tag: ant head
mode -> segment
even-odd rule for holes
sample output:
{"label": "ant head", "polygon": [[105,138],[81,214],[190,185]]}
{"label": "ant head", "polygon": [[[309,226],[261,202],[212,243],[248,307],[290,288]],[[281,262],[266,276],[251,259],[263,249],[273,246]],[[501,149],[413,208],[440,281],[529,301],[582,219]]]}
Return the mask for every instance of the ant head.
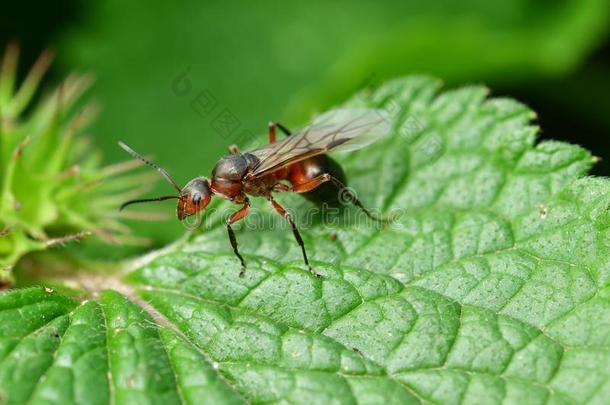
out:
{"label": "ant head", "polygon": [[210,202],[212,193],[210,187],[208,179],[204,177],[197,177],[190,181],[181,189],[167,171],[146,159],[122,142],[118,145],[135,158],[140,160],[155,169],[170,183],[179,194],[177,195],[171,195],[153,198],[130,200],[121,205],[120,210],[132,204],[145,202],[162,201],[170,199],[178,199],[177,212],[178,219],[182,220],[189,216],[196,214],[207,206]]}
{"label": "ant head", "polygon": [[188,182],[185,187],[181,191],[178,199],[177,212],[178,219],[182,220],[187,217],[195,214],[205,208],[210,202],[212,194],[208,179],[204,177],[197,177]]}

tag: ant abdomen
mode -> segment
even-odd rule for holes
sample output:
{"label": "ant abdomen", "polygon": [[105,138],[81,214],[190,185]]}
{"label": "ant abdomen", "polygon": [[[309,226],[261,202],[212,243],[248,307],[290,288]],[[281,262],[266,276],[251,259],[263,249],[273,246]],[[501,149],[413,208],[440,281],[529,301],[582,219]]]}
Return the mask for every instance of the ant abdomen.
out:
{"label": "ant abdomen", "polygon": [[[302,163],[308,178],[313,178],[326,173],[338,180],[344,185],[347,185],[345,173],[339,164],[333,159],[327,155],[319,155],[306,159]],[[322,184],[313,190],[302,194],[304,197],[318,205],[326,204],[331,207],[339,207],[345,204],[341,197],[342,194],[335,184],[331,182],[327,182]]]}

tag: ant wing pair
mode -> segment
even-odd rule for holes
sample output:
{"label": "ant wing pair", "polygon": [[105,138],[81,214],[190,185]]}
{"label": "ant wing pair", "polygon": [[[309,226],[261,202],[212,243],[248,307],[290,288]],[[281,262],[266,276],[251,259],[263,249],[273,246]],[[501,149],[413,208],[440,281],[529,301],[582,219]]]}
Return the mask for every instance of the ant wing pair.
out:
{"label": "ant wing pair", "polygon": [[267,174],[286,166],[311,157],[333,151],[348,151],[360,149],[386,136],[390,131],[390,121],[386,111],[374,109],[334,109],[320,115],[309,125],[281,141],[248,152],[258,157],[259,162],[250,175],[254,178]]}

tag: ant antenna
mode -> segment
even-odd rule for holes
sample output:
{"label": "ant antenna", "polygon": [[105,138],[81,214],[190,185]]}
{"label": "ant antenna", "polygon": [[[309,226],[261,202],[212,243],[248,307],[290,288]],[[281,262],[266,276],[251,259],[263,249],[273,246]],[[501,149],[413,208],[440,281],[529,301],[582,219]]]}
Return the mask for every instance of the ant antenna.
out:
{"label": "ant antenna", "polygon": [[141,199],[131,200],[124,203],[120,206],[119,211],[121,211],[126,207],[132,204],[138,203],[149,202],[160,201],[164,201],[170,199],[180,199],[180,197],[178,196],[164,196],[162,197],[153,198],[145,199]]}
{"label": "ant antenna", "polygon": [[[119,141],[118,143],[120,147],[135,158],[140,160],[151,167],[158,171],[179,193],[182,191],[181,189],[169,174],[167,171],[146,159],[131,148],[123,142]],[[136,202],[140,202],[140,200],[135,200],[127,203],[123,205],[121,209],[125,207],[129,203]],[[156,201],[158,200],[154,199],[150,201]],[[148,201],[150,200],[141,200],[144,201]]]}

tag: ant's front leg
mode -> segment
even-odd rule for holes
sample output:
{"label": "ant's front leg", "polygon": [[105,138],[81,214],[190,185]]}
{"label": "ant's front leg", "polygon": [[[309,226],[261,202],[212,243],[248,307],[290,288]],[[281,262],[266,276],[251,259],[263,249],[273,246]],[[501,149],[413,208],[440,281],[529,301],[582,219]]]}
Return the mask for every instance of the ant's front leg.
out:
{"label": "ant's front leg", "polygon": [[307,266],[312,273],[317,277],[321,277],[321,275],[315,272],[309,263],[307,255],[305,248],[304,242],[292,218],[288,212],[278,203],[274,200],[272,196],[269,196],[269,200],[277,212],[288,221],[292,229],[294,237],[301,248],[304,261]]}
{"label": "ant's front leg", "polygon": [[268,126],[269,144],[275,143],[276,139],[276,128],[279,128],[286,136],[290,136],[292,134],[291,131],[286,128],[286,127],[279,123],[273,122],[269,122]]}
{"label": "ant's front leg", "polygon": [[239,258],[241,265],[241,270],[238,277],[244,277],[245,273],[246,265],[245,261],[241,255],[238,250],[238,245],[234,230],[231,225],[238,221],[246,216],[249,210],[250,206],[249,200],[245,200],[244,205],[237,211],[230,216],[226,221],[227,229],[231,245],[235,254]]}

